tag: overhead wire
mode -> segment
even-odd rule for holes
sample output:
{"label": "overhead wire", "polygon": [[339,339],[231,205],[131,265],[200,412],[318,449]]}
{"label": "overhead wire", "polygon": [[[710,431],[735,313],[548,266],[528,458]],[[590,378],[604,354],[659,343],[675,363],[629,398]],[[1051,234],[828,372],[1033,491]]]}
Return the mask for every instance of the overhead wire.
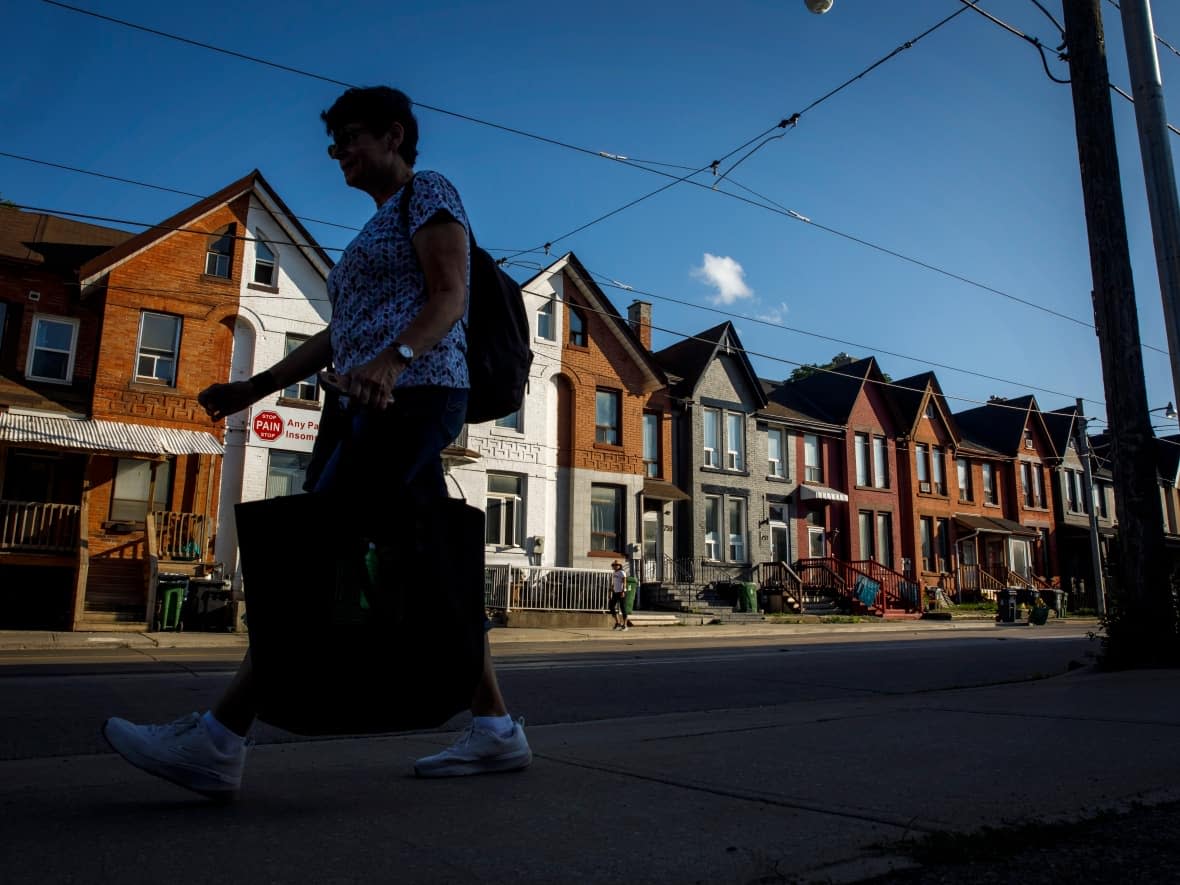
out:
{"label": "overhead wire", "polygon": [[[973,9],[978,13],[1002,28],[1025,41],[1038,51],[1046,76],[1053,81],[1060,84],[1069,84],[1069,80],[1056,77],[1049,68],[1045,45],[1038,38],[1029,36],[1013,26],[988,12],[977,5],[980,0],[959,0],[968,8]],[[1058,28],[1064,41],[1065,33],[1064,29],[1037,0],[1033,0],[1037,7],[1049,17]],[[1061,50],[1064,46],[1064,42],[1056,50],[1060,60]]]}
{"label": "overhead wire", "polygon": [[[653,161],[636,161],[624,156],[597,151],[417,102],[420,107],[518,134],[594,156],[605,158],[669,178],[670,182],[541,245],[514,252],[501,260],[535,252],[549,253],[552,246],[654,196],[680,183],[692,184],[806,223],[824,231],[947,277],[1091,329],[1093,324],[971,279],[864,239],[816,222],[808,217],[775,203],[743,186],[739,186],[771,204],[759,203],[728,191],[690,179],[709,168],[716,169],[719,163],[780,127],[796,123],[801,115],[815,108],[854,82],[966,11],[973,9],[1026,40],[1036,40],[978,8],[978,0],[960,0],[962,7],[843,83],[812,102],[801,111],[771,127],[706,166],[678,168],[693,170],[686,175],[676,176],[650,168],[642,163],[654,165]],[[41,0],[49,5],[194,46],[337,85],[350,86],[346,82],[291,66],[285,65],[99,13],[55,0]],[[1145,348],[1166,354],[1167,350],[1144,343]],[[323,247],[328,251],[342,251],[337,248]]]}
{"label": "overhead wire", "polygon": [[[1153,33],[1156,42],[1162,45],[1174,55],[1180,58],[1180,50],[1170,42],[1166,40],[1157,33]],[[1108,0],[1109,4],[1121,12],[1121,4],[1116,0]]]}

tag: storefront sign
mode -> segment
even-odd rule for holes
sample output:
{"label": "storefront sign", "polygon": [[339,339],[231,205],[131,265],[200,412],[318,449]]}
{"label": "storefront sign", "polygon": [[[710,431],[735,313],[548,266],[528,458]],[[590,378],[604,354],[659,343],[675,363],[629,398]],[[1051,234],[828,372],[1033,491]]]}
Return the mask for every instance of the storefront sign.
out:
{"label": "storefront sign", "polygon": [[251,434],[249,442],[254,445],[299,452],[311,452],[319,427],[320,412],[311,410],[287,408],[279,406],[257,407],[252,414],[250,424]]}

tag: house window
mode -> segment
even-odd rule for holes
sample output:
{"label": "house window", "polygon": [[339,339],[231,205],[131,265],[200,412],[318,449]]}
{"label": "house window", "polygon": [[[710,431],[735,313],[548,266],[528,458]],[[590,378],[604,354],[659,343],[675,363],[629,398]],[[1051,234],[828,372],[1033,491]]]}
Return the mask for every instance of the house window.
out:
{"label": "house window", "polygon": [[230,279],[231,271],[233,248],[236,230],[236,224],[230,224],[218,230],[210,237],[207,248],[205,272],[207,275]]}
{"label": "house window", "polygon": [[938,414],[934,399],[931,397],[926,403],[924,415],[928,420],[934,420]]}
{"label": "house window", "polygon": [[855,433],[854,438],[856,481],[857,486],[870,486],[872,482],[871,472],[869,435],[864,433]]}
{"label": "house window", "polygon": [[720,556],[719,543],[719,520],[720,498],[713,496],[706,496],[704,503],[705,558],[711,560],[718,560]]}
{"label": "house window", "polygon": [[276,263],[275,254],[268,245],[260,239],[255,240],[255,254],[254,283],[266,286],[274,286],[276,278]]}
{"label": "house window", "polygon": [[487,477],[487,488],[485,534],[485,542],[490,545],[503,546],[519,546],[523,538],[523,477],[513,474],[488,472]]}
{"label": "house window", "polygon": [[[148,510],[149,491],[151,486],[151,461],[132,459],[117,459],[111,501],[110,520],[122,522],[145,522]],[[152,511],[167,510],[171,489],[172,465],[170,461],[160,462],[156,470],[156,482],[152,499]]]}
{"label": "house window", "polygon": [[620,393],[616,391],[598,389],[596,393],[596,442],[611,445],[620,445],[619,417],[620,409]]}
{"label": "house window", "polygon": [[141,314],[136,372],[137,379],[154,381],[174,386],[176,382],[176,367],[181,329],[181,317],[144,311]]}
{"label": "house window", "polygon": [[858,518],[859,539],[860,547],[860,558],[871,560],[875,559],[874,513],[870,511],[858,511]]}
{"label": "house window", "polygon": [[933,470],[933,487],[936,494],[945,496],[947,494],[945,472],[945,465],[943,451],[941,447],[937,446],[931,446],[931,459]]}
{"label": "house window", "polygon": [[717,409],[703,409],[703,418],[704,456],[703,460],[704,466],[716,468],[720,466],[719,459],[720,413]]}
{"label": "house window", "polygon": [[624,489],[617,486],[593,484],[591,492],[591,550],[597,551],[622,552],[623,542],[623,507]]}
{"label": "house window", "polygon": [[1066,494],[1066,504],[1068,511],[1075,513],[1080,511],[1080,498],[1075,480],[1076,473],[1072,470],[1065,470],[1062,475],[1064,490]]}
{"label": "house window", "polygon": [[964,458],[957,458],[956,465],[958,478],[959,498],[959,502],[968,502],[973,500],[972,478],[969,461]]}
{"label": "house window", "polygon": [[[551,341],[555,340],[555,298],[546,298],[537,312],[537,334],[539,338]],[[571,329],[571,342],[572,340],[572,327]]]}
{"label": "house window", "polygon": [[494,426],[517,431],[521,431],[522,417],[522,409],[519,409],[509,414],[496,419]]}
{"label": "house window", "polygon": [[995,470],[994,465],[987,463],[982,465],[982,473],[984,500],[986,504],[994,505],[998,504],[998,494],[995,479]]}
{"label": "house window", "polygon": [[[285,388],[282,393],[282,397],[307,402],[319,402],[319,385],[318,376],[314,374],[305,379]],[[289,355],[307,340],[307,336],[289,334],[285,335],[284,349],[285,356]]]}
{"label": "house window", "polygon": [[873,439],[873,485],[877,488],[889,488],[889,477],[887,443],[886,437],[876,435]]}
{"label": "house window", "polygon": [[925,444],[918,443],[915,448],[916,463],[917,475],[919,483],[919,491],[925,493],[931,493],[930,472],[929,447]]}
{"label": "house window", "polygon": [[948,518],[937,518],[937,553],[938,557],[937,566],[940,573],[949,572],[950,523]]}
{"label": "house window", "polygon": [[649,477],[658,477],[660,473],[660,414],[648,412],[643,414],[643,456],[645,464],[645,475]]}
{"label": "house window", "polygon": [[822,558],[826,556],[825,541],[825,532],[823,528],[812,526],[808,528],[808,546],[809,556],[813,558]]}
{"label": "house window", "polygon": [[70,382],[72,378],[79,325],[79,321],[72,318],[47,316],[38,314],[34,316],[31,340],[25,374],[28,379],[57,382]]}
{"label": "house window", "polygon": [[880,511],[876,516],[876,523],[877,541],[876,545],[877,561],[892,568],[892,518],[890,513]]}
{"label": "house window", "polygon": [[935,565],[933,552],[934,530],[933,517],[923,516],[920,520],[921,552],[923,570],[931,572],[935,571]]}
{"label": "house window", "polygon": [[1020,466],[1022,486],[1024,495],[1024,505],[1027,507],[1033,507],[1035,503],[1033,486],[1032,481],[1032,470],[1029,462],[1021,462]]}
{"label": "house window", "polygon": [[823,482],[823,472],[821,462],[821,450],[819,438],[814,434],[804,434],[804,443],[805,481]]}
{"label": "house window", "polygon": [[1046,502],[1043,483],[1042,468],[1041,464],[1033,464],[1031,467],[1032,480],[1035,505],[1040,508],[1046,508]]}
{"label": "house window", "polygon": [[744,432],[745,416],[741,414],[728,413],[726,417],[726,429],[727,451],[726,467],[731,470],[744,470]]}
{"label": "house window", "polygon": [[784,430],[780,428],[768,428],[767,433],[768,475],[774,477],[781,478],[785,477],[785,471],[784,452],[785,448],[784,439]]}
{"label": "house window", "polygon": [[728,532],[728,559],[732,562],[746,562],[746,502],[744,498],[728,498],[726,504]]}
{"label": "house window", "polygon": [[1030,427],[1026,427],[1024,431],[1024,447],[1030,450],[1034,449],[1034,442],[1032,429]]}
{"label": "house window", "polygon": [[1103,519],[1108,518],[1107,491],[1106,485],[1102,483],[1093,483],[1093,487],[1098,510],[1098,515]]}
{"label": "house window", "polygon": [[1084,490],[1084,473],[1081,471],[1071,471],[1074,489],[1073,496],[1077,503],[1077,512],[1088,513],[1089,511],[1086,505]]}
{"label": "house window", "polygon": [[298,494],[302,492],[307,468],[311,458],[310,453],[295,452],[273,449],[268,453],[268,467],[265,497],[271,498]]}
{"label": "house window", "polygon": [[579,309],[569,304],[567,311],[569,319],[569,344],[576,346],[583,347],[587,347],[587,337],[585,317]]}

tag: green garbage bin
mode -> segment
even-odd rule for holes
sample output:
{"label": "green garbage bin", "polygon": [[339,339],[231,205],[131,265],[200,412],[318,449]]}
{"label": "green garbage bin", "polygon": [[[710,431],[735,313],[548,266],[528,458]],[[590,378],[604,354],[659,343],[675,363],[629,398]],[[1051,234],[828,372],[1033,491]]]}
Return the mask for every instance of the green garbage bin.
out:
{"label": "green garbage bin", "polygon": [[179,625],[181,612],[187,587],[187,582],[172,582],[159,585],[159,594],[161,602],[159,624],[160,630],[176,630]]}
{"label": "green garbage bin", "polygon": [[627,577],[625,583],[625,591],[623,604],[625,617],[630,615],[634,609],[639,586],[639,580],[634,577]]}
{"label": "green garbage bin", "polygon": [[758,612],[757,595],[757,584],[753,582],[742,582],[739,586],[740,591],[738,595],[739,605],[740,611],[754,613]]}

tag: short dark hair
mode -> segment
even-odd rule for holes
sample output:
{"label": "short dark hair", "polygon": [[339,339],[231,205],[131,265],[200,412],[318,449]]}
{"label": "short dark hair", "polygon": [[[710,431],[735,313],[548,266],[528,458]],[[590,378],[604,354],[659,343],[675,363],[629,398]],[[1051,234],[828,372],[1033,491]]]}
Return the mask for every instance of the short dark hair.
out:
{"label": "short dark hair", "polygon": [[321,117],[330,136],[348,125],[359,123],[375,136],[390,133],[393,123],[401,123],[405,137],[397,150],[408,165],[413,166],[417,158],[418,124],[412,110],[413,102],[404,92],[387,86],[348,88]]}

